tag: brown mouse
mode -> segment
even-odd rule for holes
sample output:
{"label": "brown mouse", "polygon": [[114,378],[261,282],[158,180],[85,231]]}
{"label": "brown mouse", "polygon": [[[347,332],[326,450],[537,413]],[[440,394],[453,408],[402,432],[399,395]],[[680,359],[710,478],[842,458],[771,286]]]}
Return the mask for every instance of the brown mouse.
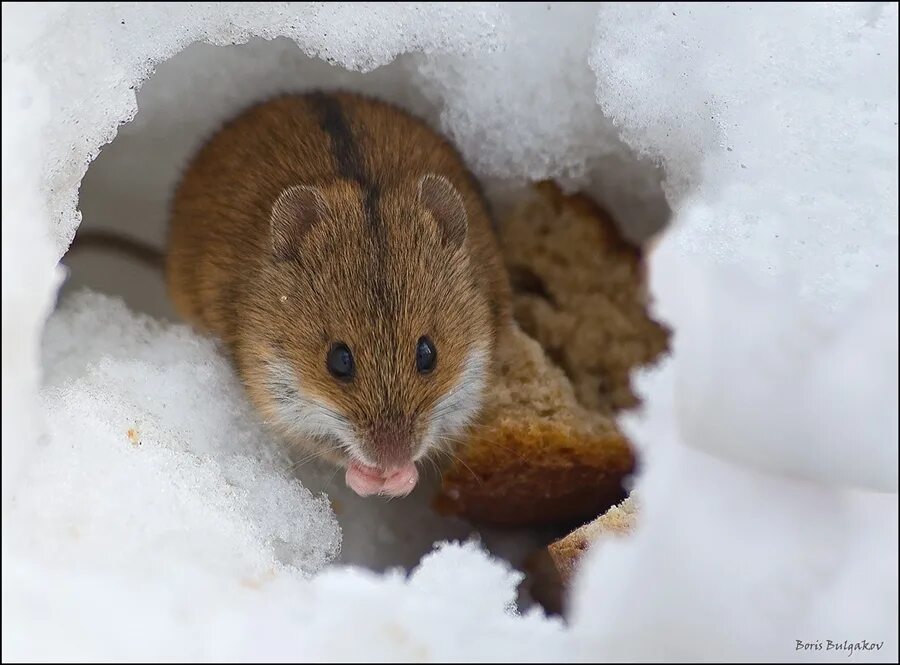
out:
{"label": "brown mouse", "polygon": [[189,164],[174,196],[166,257],[168,288],[177,311],[197,328],[222,340],[251,398],[267,424],[292,443],[346,468],[346,483],[359,494],[405,495],[415,487],[418,475],[415,464],[435,450],[450,447],[479,412],[487,385],[491,384],[493,351],[498,328],[510,322],[509,289],[486,204],[477,182],[453,147],[423,122],[389,104],[346,92],[282,96],[249,109],[218,131]]}

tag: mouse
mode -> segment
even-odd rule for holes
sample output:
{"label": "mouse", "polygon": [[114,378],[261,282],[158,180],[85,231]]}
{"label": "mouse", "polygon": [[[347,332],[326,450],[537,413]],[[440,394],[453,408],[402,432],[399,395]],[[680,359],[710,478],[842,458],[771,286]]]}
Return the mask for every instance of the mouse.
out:
{"label": "mouse", "polygon": [[[166,247],[162,258],[169,295],[178,314],[199,331],[219,340],[264,424],[290,445],[344,469],[346,484],[359,495],[406,496],[417,486],[420,463],[442,451],[452,451],[480,412],[494,375],[494,354],[500,330],[511,323],[510,286],[502,262],[489,205],[478,182],[452,144],[422,120],[395,105],[355,93],[320,91],[279,96],[248,108],[215,132],[188,163],[172,197]],[[128,250],[127,241],[104,241]]]}

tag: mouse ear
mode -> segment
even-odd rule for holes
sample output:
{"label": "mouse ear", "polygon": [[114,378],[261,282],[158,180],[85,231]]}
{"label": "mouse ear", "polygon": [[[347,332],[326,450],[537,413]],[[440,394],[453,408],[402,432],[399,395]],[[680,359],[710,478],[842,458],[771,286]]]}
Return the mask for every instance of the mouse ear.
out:
{"label": "mouse ear", "polygon": [[285,189],[274,203],[271,214],[271,236],[273,255],[276,261],[296,260],[299,256],[299,245],[303,237],[322,217],[326,209],[326,203],[319,188],[298,185]]}
{"label": "mouse ear", "polygon": [[423,176],[419,181],[419,201],[425,208],[429,210],[440,227],[443,234],[445,245],[458,249],[466,239],[468,221],[467,214],[463,200],[459,192],[446,177],[431,173]]}

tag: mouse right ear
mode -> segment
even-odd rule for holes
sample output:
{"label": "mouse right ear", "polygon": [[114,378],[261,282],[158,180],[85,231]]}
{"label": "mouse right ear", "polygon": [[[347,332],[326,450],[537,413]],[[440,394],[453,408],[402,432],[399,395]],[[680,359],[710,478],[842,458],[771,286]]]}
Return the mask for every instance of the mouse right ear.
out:
{"label": "mouse right ear", "polygon": [[274,203],[271,214],[271,236],[273,255],[277,262],[299,259],[300,243],[304,235],[324,216],[327,204],[319,188],[302,185],[286,188]]}

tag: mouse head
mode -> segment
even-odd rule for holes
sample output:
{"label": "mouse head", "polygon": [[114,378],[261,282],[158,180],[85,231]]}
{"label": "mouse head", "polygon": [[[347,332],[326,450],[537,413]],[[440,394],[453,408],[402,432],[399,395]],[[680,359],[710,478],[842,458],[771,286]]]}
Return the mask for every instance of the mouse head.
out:
{"label": "mouse head", "polygon": [[383,189],[346,180],[319,186],[299,185],[284,190],[273,205],[271,216],[271,260],[259,274],[259,300],[266,311],[254,318],[267,323],[271,342],[254,371],[265,383],[263,412],[292,439],[315,441],[320,454],[348,467],[347,482],[360,493],[406,494],[416,484],[415,462],[451,443],[479,411],[488,375],[493,337],[490,307],[476,285],[470,260],[467,206],[458,190],[443,176],[429,174]]}

